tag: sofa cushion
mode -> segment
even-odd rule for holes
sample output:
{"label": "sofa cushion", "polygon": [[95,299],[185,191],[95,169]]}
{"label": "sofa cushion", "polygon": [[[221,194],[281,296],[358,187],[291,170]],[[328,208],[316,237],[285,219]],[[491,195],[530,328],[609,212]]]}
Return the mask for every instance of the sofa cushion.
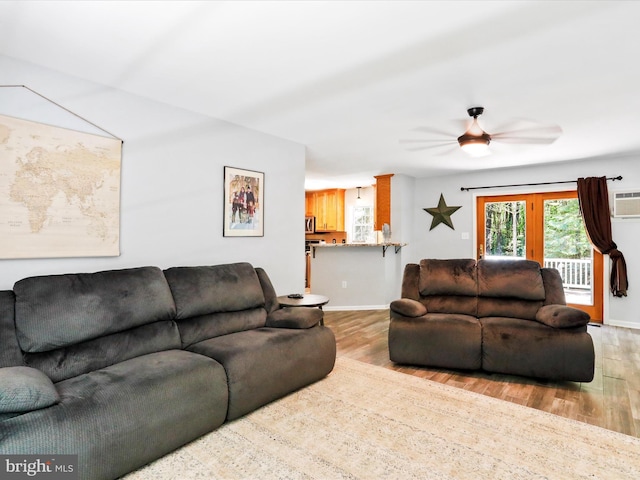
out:
{"label": "sofa cushion", "polygon": [[588,325],[590,318],[589,314],[578,309],[563,305],[546,305],[539,309],[536,315],[536,320],[539,322],[554,328],[571,328]]}
{"label": "sofa cushion", "polygon": [[482,297],[514,298],[518,299],[536,301],[545,299],[545,291],[539,265],[536,261],[522,260],[502,259],[498,260],[479,260],[477,269],[478,281],[478,294]]}
{"label": "sofa cushion", "polygon": [[437,367],[467,369],[473,370],[481,368],[482,354],[481,348],[482,342],[482,334],[480,322],[473,316],[458,314],[429,313],[424,316],[416,318],[395,318],[390,322],[388,339],[390,358],[394,363],[424,365]]}
{"label": "sofa cushion", "polygon": [[320,323],[323,318],[323,311],[318,308],[306,307],[288,307],[273,311],[267,318],[266,325],[268,327],[284,328],[305,329],[310,328]]}
{"label": "sofa cushion", "polygon": [[391,312],[399,314],[403,316],[410,317],[419,317],[427,313],[427,309],[425,305],[415,300],[410,299],[406,298],[402,298],[391,302],[390,307]]}
{"label": "sofa cushion", "polygon": [[259,407],[324,377],[333,369],[336,356],[336,348],[335,337],[330,329],[320,326],[306,329],[261,328],[217,337],[192,345],[188,350],[213,358],[224,366],[228,378],[229,394],[229,404],[227,420],[232,420],[252,411]]}
{"label": "sofa cushion", "polygon": [[17,366],[23,365],[22,355],[17,340],[14,321],[15,297],[13,291],[0,291],[0,367]]}
{"label": "sofa cushion", "polygon": [[478,309],[477,314],[477,318],[490,317],[503,317],[518,318],[527,320],[535,320],[537,312],[543,304],[543,301],[532,301],[513,298],[479,297],[477,304]]}
{"label": "sofa cushion", "polygon": [[191,267],[173,267],[164,271],[176,304],[178,320],[212,313],[241,311],[264,306],[265,300],[262,288],[256,270],[248,263],[236,263],[224,265]]}
{"label": "sofa cushion", "polygon": [[408,263],[405,266],[402,279],[401,293],[401,297],[416,300],[420,300],[419,284],[420,282],[420,264]]}
{"label": "sofa cushion", "polygon": [[423,259],[420,263],[420,275],[419,286],[420,294],[424,296],[433,295],[450,295],[473,296],[477,296],[476,267],[476,263],[474,259],[447,259],[443,260],[435,259]]}
{"label": "sofa cushion", "polygon": [[447,313],[468,315],[473,316],[477,316],[478,306],[478,300],[476,296],[444,295],[432,295],[423,297],[422,301],[425,305],[429,313]]}
{"label": "sofa cushion", "polygon": [[183,348],[187,348],[190,345],[207,339],[238,332],[257,328],[264,327],[266,322],[267,314],[264,308],[261,307],[233,312],[226,312],[214,313],[178,320],[177,324],[179,330]]}
{"label": "sofa cushion", "polygon": [[168,350],[128,360],[106,368],[72,378],[56,384],[61,402],[48,408],[26,413],[6,420],[2,424],[2,453],[26,455],[47,452],[78,455],[78,479],[115,479],[162,456],[220,426],[224,421],[227,409],[228,395],[225,371],[221,365],[209,358],[181,350]]}
{"label": "sofa cushion", "polygon": [[481,319],[483,336],[482,343],[482,368],[487,371],[554,380],[562,380],[590,382],[593,378],[595,361],[593,342],[585,326],[565,329],[555,329],[535,321],[528,321],[517,318],[489,317]]}
{"label": "sofa cushion", "polygon": [[553,304],[562,305],[566,305],[566,300],[563,282],[562,278],[558,270],[554,268],[541,268],[541,272],[543,280],[545,292],[545,299],[544,304],[547,305]]}
{"label": "sofa cushion", "polygon": [[156,352],[173,349],[178,349],[182,346],[176,322],[169,320],[144,325],[122,332],[116,333],[46,352],[25,353],[25,363],[30,366],[42,371],[55,382],[61,381],[78,375],[100,369],[133,358]]}
{"label": "sofa cushion", "polygon": [[18,340],[23,352],[44,352],[157,321],[173,319],[175,312],[175,306],[167,283],[160,269],[152,266],[131,269],[115,270],[102,272],[31,277],[19,281],[13,286],[16,299],[15,310],[15,321]]}
{"label": "sofa cushion", "polygon": [[264,269],[256,266],[255,270],[260,282],[263,293],[265,300],[265,308],[269,314],[275,310],[281,307],[277,299],[277,295],[269,277]]}
{"label": "sofa cushion", "polygon": [[0,413],[8,413],[25,412],[39,409],[51,406],[59,401],[59,396],[51,380],[42,372],[33,368],[17,366],[18,367],[10,367],[0,368]]}

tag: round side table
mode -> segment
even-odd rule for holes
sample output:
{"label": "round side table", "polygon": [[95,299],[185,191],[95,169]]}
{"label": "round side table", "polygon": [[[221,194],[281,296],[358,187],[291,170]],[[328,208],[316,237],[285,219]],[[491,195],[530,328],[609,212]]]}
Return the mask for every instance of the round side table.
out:
{"label": "round side table", "polygon": [[[286,307],[316,307],[322,310],[322,306],[329,302],[329,298],[326,296],[314,294],[304,294],[302,298],[290,298],[288,295],[278,296],[277,299],[281,306]],[[325,321],[321,320],[320,324],[324,326],[324,322]]]}

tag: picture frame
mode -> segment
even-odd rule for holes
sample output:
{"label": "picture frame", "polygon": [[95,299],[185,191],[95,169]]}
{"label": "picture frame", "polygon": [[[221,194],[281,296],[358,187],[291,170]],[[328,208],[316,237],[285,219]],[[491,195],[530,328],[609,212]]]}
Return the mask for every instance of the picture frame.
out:
{"label": "picture frame", "polygon": [[223,237],[264,237],[264,173],[234,167],[224,166]]}

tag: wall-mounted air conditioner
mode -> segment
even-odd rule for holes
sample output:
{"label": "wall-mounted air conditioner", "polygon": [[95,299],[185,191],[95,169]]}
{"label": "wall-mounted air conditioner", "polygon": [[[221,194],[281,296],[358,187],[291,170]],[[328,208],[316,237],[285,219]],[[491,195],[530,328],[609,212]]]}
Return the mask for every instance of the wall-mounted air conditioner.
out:
{"label": "wall-mounted air conditioner", "polygon": [[632,192],[614,192],[613,197],[614,202],[613,209],[614,217],[620,217],[627,218],[640,217],[640,191],[636,191]]}

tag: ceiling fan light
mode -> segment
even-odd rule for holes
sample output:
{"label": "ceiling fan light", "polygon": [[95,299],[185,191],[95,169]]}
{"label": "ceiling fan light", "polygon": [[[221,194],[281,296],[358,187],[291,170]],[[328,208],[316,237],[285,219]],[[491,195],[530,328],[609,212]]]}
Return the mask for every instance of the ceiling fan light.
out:
{"label": "ceiling fan light", "polygon": [[478,157],[489,155],[490,153],[489,145],[491,138],[487,133],[483,132],[482,135],[477,136],[466,133],[458,138],[459,144],[463,151],[464,151],[471,156]]}
{"label": "ceiling fan light", "polygon": [[464,134],[457,139],[461,149],[471,156],[476,157],[480,157],[488,155],[491,153],[488,147],[492,137],[482,129],[478,123],[477,117],[483,113],[484,109],[483,107],[475,107],[467,110],[468,113],[473,119],[472,123]]}
{"label": "ceiling fan light", "polygon": [[489,155],[491,152],[489,148],[487,143],[482,142],[482,143],[471,142],[464,144],[460,144],[463,151],[473,157],[481,157]]}

